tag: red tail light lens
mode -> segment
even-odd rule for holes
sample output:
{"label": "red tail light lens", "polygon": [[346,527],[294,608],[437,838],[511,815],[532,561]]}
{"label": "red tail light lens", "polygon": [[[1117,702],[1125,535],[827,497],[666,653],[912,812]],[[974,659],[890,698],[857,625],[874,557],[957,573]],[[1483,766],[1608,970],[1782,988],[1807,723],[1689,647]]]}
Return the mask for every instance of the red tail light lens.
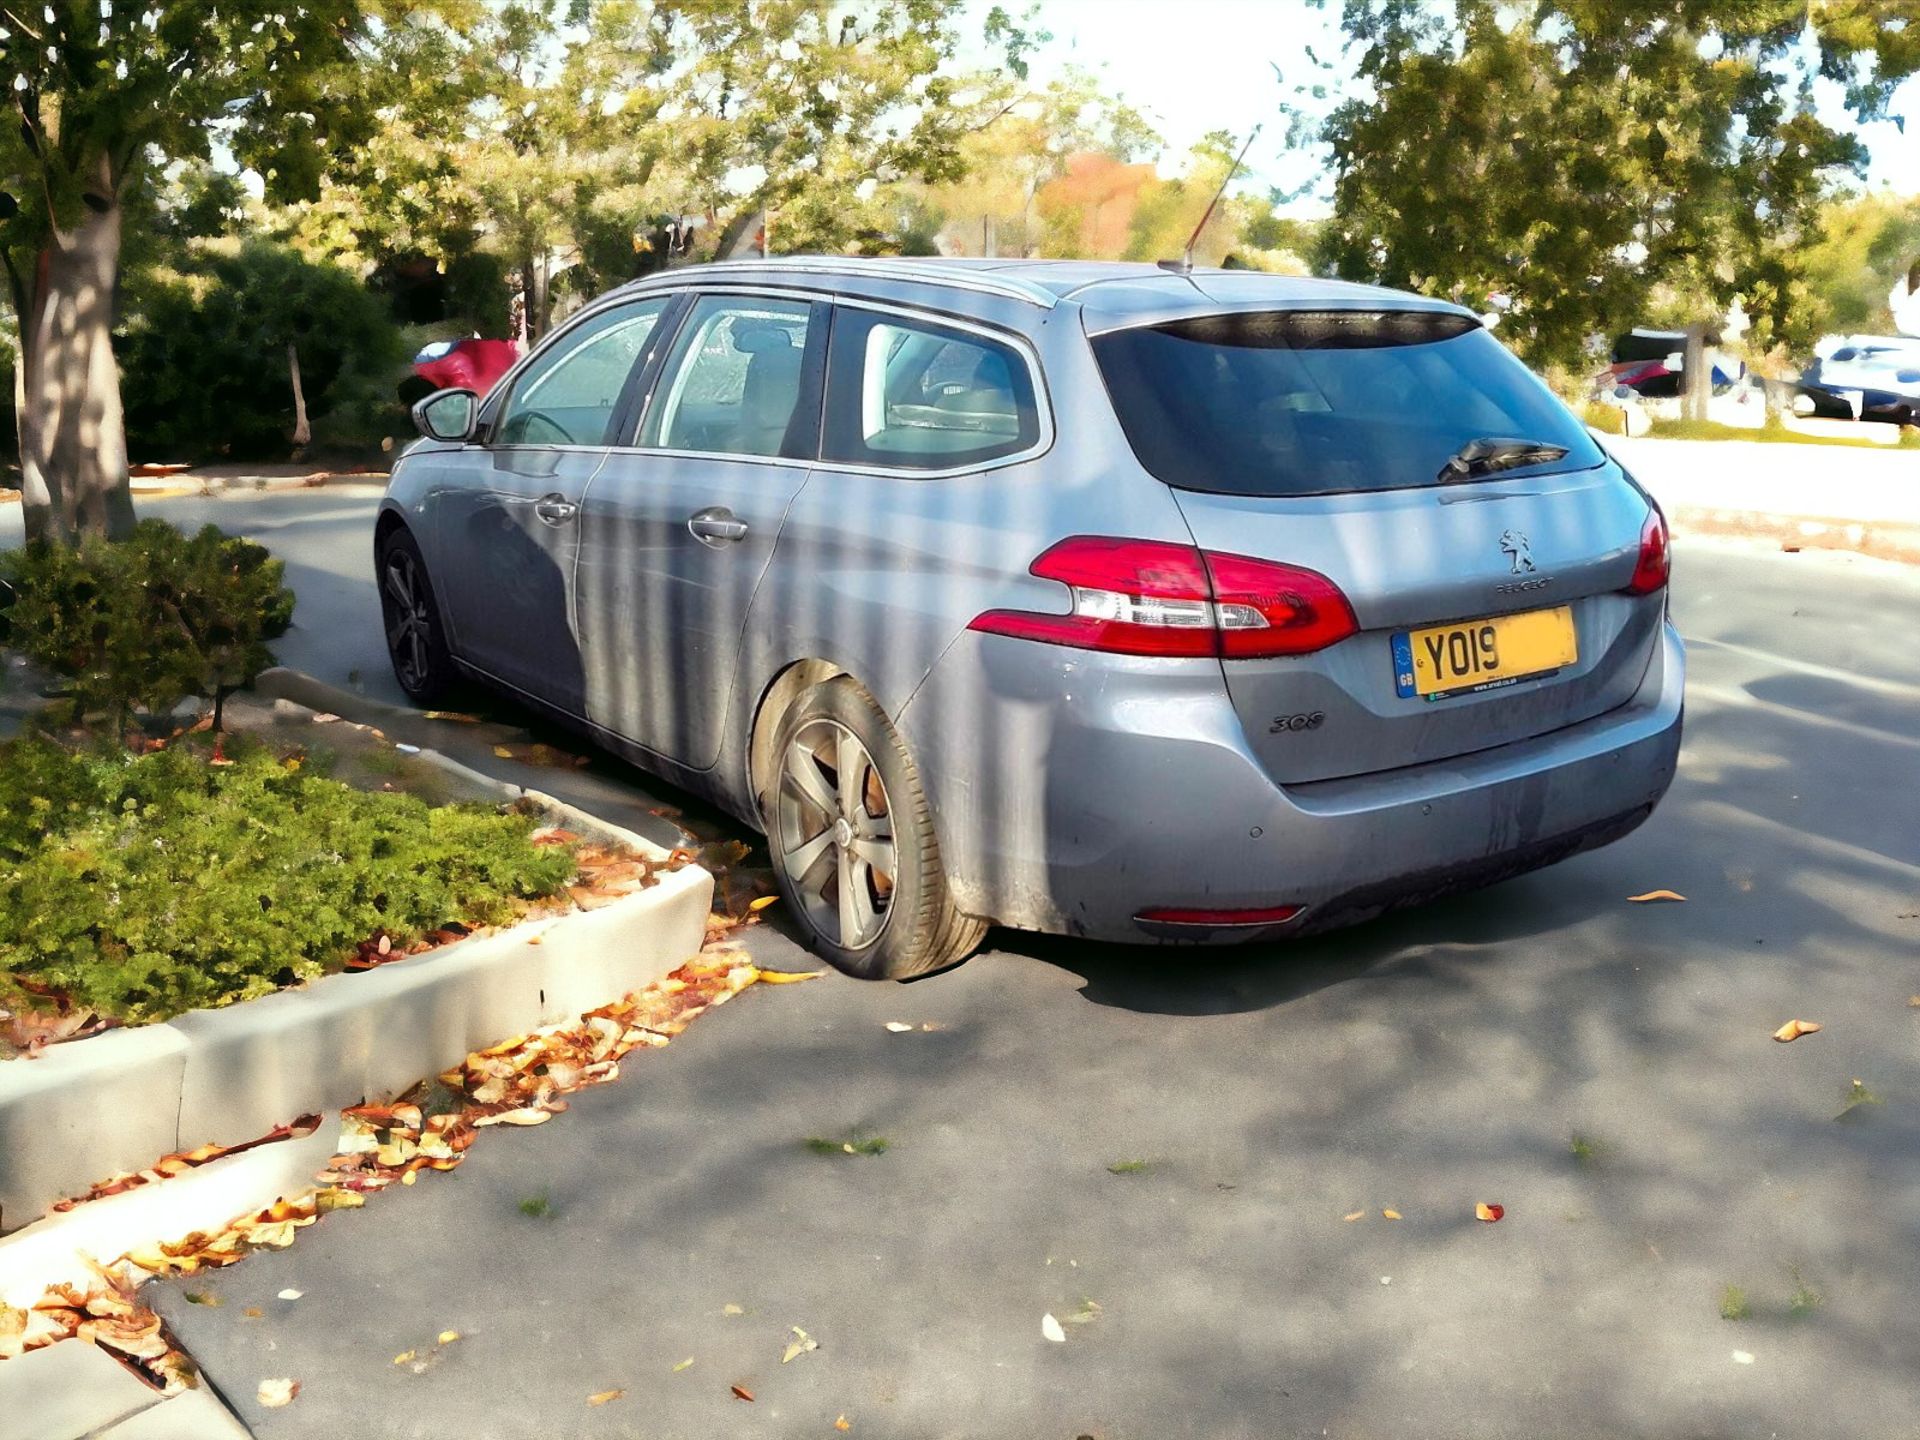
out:
{"label": "red tail light lens", "polygon": [[1626,591],[1630,594],[1643,595],[1655,593],[1667,585],[1670,575],[1671,561],[1669,531],[1662,512],[1655,505],[1650,511],[1642,529],[1636,566]]}
{"label": "red tail light lens", "polygon": [[1072,604],[1067,614],[991,610],[974,619],[971,629],[1047,643],[1133,655],[1244,658],[1312,653],[1359,630],[1350,605],[1333,581],[1315,571],[1247,557],[1203,552],[1191,546],[1107,537],[1074,537],[1056,544],[1034,561],[1030,573],[1068,586]]}

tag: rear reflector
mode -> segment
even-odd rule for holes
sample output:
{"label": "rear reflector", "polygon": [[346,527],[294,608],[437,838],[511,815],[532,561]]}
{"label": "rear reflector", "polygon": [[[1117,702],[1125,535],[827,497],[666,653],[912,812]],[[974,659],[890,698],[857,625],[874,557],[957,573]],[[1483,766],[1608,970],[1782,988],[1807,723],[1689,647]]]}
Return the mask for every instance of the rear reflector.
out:
{"label": "rear reflector", "polygon": [[1083,535],[1058,542],[1033,562],[1030,573],[1068,587],[1070,608],[1067,614],[1004,610],[988,611],[971,622],[971,630],[1112,653],[1157,656],[1242,658],[1312,653],[1358,631],[1351,605],[1333,582],[1316,571],[1249,557],[1205,552],[1187,545]]}
{"label": "rear reflector", "polygon": [[1255,927],[1282,924],[1295,918],[1305,907],[1293,905],[1256,909],[1211,910],[1170,907],[1151,908],[1137,912],[1136,921],[1164,925],[1184,925],[1213,928],[1232,927]]}
{"label": "rear reflector", "polygon": [[1671,560],[1669,532],[1662,512],[1656,504],[1651,509],[1642,528],[1637,563],[1626,592],[1635,595],[1647,595],[1658,591],[1667,585],[1670,576]]}

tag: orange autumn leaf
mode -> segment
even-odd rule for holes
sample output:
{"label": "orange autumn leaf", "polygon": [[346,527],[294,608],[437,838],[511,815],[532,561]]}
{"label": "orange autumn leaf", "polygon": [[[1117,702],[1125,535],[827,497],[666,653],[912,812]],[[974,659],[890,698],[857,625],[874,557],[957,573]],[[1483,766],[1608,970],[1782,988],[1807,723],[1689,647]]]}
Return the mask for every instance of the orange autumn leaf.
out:
{"label": "orange autumn leaf", "polygon": [[1687,897],[1669,889],[1658,889],[1629,897],[1630,903],[1673,902],[1684,902]]}
{"label": "orange autumn leaf", "polygon": [[624,1389],[615,1388],[593,1394],[587,1398],[587,1405],[592,1406],[601,1406],[623,1397],[625,1393]]}
{"label": "orange autumn leaf", "polygon": [[851,1423],[843,1413],[836,1418],[834,1425],[834,1429],[841,1431],[850,1431],[851,1427]]}
{"label": "orange autumn leaf", "polygon": [[748,1402],[754,1402],[754,1397],[751,1391],[739,1384],[734,1384],[730,1388],[733,1395],[738,1399]]}
{"label": "orange autumn leaf", "polygon": [[1803,1035],[1819,1032],[1822,1028],[1821,1023],[1796,1019],[1788,1022],[1775,1031],[1772,1037],[1775,1041],[1783,1043],[1791,1042]]}
{"label": "orange autumn leaf", "polygon": [[258,1403],[267,1408],[279,1408],[289,1405],[300,1389],[300,1381],[282,1378],[261,1380],[256,1391]]}
{"label": "orange autumn leaf", "polygon": [[1475,1215],[1477,1220],[1488,1223],[1498,1222],[1504,1215],[1504,1207],[1499,1204],[1480,1202],[1475,1205]]}
{"label": "orange autumn leaf", "polygon": [[1389,1208],[1382,1210],[1383,1217],[1388,1220],[1393,1221],[1398,1221],[1403,1219],[1402,1214],[1396,1210]]}

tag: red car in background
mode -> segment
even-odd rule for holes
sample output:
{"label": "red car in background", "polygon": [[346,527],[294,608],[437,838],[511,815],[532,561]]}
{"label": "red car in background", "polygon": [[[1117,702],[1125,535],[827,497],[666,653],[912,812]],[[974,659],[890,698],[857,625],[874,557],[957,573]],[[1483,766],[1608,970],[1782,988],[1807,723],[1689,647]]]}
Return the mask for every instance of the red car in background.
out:
{"label": "red car in background", "polygon": [[475,338],[437,342],[424,347],[415,357],[413,363],[415,374],[430,383],[433,389],[464,388],[484,396],[495,382],[515,364],[520,354],[518,345],[512,341]]}

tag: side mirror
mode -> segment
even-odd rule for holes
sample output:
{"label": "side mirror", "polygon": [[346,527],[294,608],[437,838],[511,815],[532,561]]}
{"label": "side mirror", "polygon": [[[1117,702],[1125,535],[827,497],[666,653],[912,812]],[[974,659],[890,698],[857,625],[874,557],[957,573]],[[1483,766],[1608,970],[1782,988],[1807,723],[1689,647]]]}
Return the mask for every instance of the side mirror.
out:
{"label": "side mirror", "polygon": [[471,389],[442,389],[416,403],[412,410],[412,416],[419,431],[429,439],[446,442],[463,442],[471,437],[477,415],[478,397]]}

